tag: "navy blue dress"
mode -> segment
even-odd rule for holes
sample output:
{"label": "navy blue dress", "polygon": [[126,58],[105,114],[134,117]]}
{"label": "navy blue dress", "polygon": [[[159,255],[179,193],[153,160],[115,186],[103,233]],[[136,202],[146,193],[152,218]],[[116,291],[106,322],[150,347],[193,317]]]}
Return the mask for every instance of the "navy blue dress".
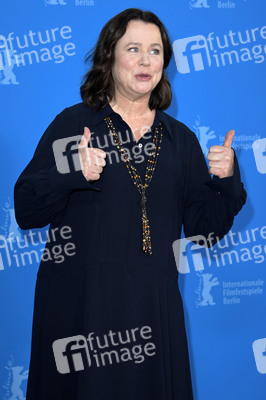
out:
{"label": "navy blue dress", "polygon": [[[186,237],[211,233],[221,238],[230,230],[235,215],[240,211],[246,200],[246,193],[242,184],[236,154],[233,177],[221,178],[211,177],[197,138],[185,125],[157,109],[152,129],[136,142],[126,122],[108,106],[97,112],[82,102],[61,111],[43,134],[31,161],[16,182],[14,193],[16,219],[22,230],[50,225],[51,238],[47,243],[37,276],[35,295],[30,366],[26,400],[192,400],[193,396],[182,300],[178,286],[178,273],[172,246],[174,241],[180,237],[182,224]],[[155,127],[161,122],[163,127],[161,149],[153,177],[146,192],[147,200],[146,208],[150,223],[152,255],[143,253],[140,196],[118,151],[104,120],[109,114],[133,164],[137,169],[143,182]],[[78,165],[75,135],[83,135],[84,125],[92,131],[91,146],[101,148],[107,153],[106,164],[98,181],[86,181]],[[64,249],[64,260],[54,254]],[[58,146],[63,155],[58,163]]]}

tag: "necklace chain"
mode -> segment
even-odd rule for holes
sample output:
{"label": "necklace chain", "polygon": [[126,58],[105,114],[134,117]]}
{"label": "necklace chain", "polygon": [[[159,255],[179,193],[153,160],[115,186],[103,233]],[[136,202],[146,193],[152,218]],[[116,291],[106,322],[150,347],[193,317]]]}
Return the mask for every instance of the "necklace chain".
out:
{"label": "necklace chain", "polygon": [[[162,125],[160,121],[159,127],[156,127],[153,139],[153,152],[149,154],[145,175],[145,180],[143,185],[141,178],[136,169],[132,164],[129,159],[127,151],[124,148],[119,138],[112,121],[109,116],[104,119],[108,128],[112,134],[117,147],[128,170],[130,176],[134,184],[139,192],[141,196],[140,203],[142,210],[142,248],[144,252],[151,255],[152,253],[151,240],[149,222],[147,215],[146,204],[147,203],[146,190],[152,178],[155,169],[161,146],[162,138]],[[159,135],[159,129],[160,127],[160,138]]]}

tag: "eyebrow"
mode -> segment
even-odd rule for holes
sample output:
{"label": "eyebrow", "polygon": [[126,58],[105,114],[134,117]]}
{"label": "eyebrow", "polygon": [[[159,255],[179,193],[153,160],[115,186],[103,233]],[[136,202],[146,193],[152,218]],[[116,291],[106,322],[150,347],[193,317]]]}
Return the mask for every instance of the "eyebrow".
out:
{"label": "eyebrow", "polygon": [[[141,46],[143,44],[139,42],[130,42],[126,45],[128,46],[129,45],[137,45]],[[160,47],[162,47],[160,43],[152,43],[151,46],[156,46],[156,45]]]}

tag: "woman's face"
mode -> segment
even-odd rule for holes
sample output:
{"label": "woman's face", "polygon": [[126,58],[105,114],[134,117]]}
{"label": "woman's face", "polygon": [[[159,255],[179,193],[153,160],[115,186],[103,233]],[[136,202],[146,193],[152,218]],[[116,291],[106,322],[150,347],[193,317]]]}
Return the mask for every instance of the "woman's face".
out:
{"label": "woman's face", "polygon": [[163,45],[159,28],[155,24],[141,22],[143,21],[133,20],[128,23],[126,32],[118,41],[115,48],[115,60],[112,70],[112,74],[115,85],[115,96],[118,93],[130,100],[135,100],[144,97],[149,98],[152,91],[156,86],[160,80],[162,75],[164,61],[163,52]]}

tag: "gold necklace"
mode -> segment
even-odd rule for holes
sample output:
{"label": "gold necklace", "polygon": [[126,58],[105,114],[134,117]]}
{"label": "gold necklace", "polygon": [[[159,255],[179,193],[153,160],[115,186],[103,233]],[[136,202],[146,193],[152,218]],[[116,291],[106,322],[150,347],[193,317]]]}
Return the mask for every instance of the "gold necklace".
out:
{"label": "gold necklace", "polygon": [[[131,163],[129,159],[126,151],[123,147],[110,117],[109,116],[104,119],[106,123],[108,128],[112,134],[117,147],[122,156],[122,158],[125,163],[131,178],[138,191],[140,192],[141,196],[140,202],[142,210],[142,248],[144,252],[151,255],[152,253],[150,230],[146,207],[147,199],[145,192],[152,178],[154,172],[158,157],[161,146],[162,138],[162,125],[163,124],[159,123],[159,127],[156,127],[153,139],[153,153],[150,153],[147,164],[145,176],[145,181],[143,185],[141,178],[136,169]],[[158,140],[159,133],[159,128],[160,128],[160,137]]]}

